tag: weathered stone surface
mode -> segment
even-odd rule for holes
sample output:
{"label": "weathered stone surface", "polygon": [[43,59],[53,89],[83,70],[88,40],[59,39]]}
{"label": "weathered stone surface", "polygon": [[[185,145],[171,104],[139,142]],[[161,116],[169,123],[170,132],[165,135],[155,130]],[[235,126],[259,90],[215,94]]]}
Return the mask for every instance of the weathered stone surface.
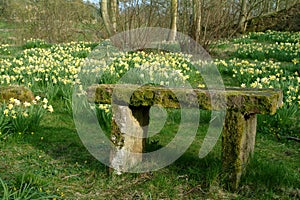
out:
{"label": "weathered stone surface", "polygon": [[[101,84],[99,85],[93,85],[87,89],[87,93],[89,101],[99,103],[110,104],[113,98],[114,103],[120,105],[129,105],[137,107],[140,106],[151,106],[156,104],[161,105],[164,107],[173,108],[180,108],[180,104],[187,107],[199,107],[200,109],[211,110],[213,109],[218,110],[224,110],[225,108],[231,110],[237,110],[240,112],[250,114],[274,114],[276,110],[282,103],[282,91],[275,89],[252,89],[230,88],[226,88],[226,91],[216,90],[191,89],[183,88],[168,88],[152,86],[143,86],[132,92],[132,85],[126,85],[118,86],[118,88],[122,88],[121,92],[114,93],[115,85],[105,84]],[[199,106],[191,104],[193,98],[197,98]],[[214,106],[211,105],[211,99],[214,99]],[[180,98],[180,102],[179,104],[178,98]]]}
{"label": "weathered stone surface", "polygon": [[34,98],[34,96],[31,90],[24,86],[14,85],[10,86],[0,86],[0,102],[9,101],[10,98],[14,98],[19,100],[22,102],[26,102],[24,101],[31,102]]}
{"label": "weathered stone surface", "polygon": [[124,106],[114,105],[113,107],[112,130],[111,135],[111,139],[117,148],[117,150],[111,154],[111,166],[115,169],[117,173],[127,171],[131,168],[136,167],[142,160],[142,154],[144,149],[145,143],[145,137],[147,132],[147,128],[149,123],[149,107],[142,107],[130,109],[128,106]]}
{"label": "weathered stone surface", "polygon": [[255,140],[257,119],[255,114],[245,115],[239,112],[232,111],[228,111],[226,114],[225,122],[222,134],[222,159],[223,169],[227,177],[229,184],[230,188],[234,190],[238,188],[238,185],[240,181],[240,178],[249,160],[249,156],[253,155]]}

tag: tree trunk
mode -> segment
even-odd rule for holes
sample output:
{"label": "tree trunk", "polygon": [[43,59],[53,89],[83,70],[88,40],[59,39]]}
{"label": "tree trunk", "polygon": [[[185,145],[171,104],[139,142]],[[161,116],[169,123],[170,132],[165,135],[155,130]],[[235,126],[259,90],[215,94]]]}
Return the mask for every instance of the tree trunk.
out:
{"label": "tree trunk", "polygon": [[244,32],[246,29],[246,24],[247,8],[247,0],[241,0],[241,7],[239,21],[239,28],[241,32]]}
{"label": "tree trunk", "polygon": [[117,19],[118,7],[117,0],[111,0],[111,10],[110,14],[111,12],[111,17],[112,27],[113,33],[116,33],[117,31]]}
{"label": "tree trunk", "polygon": [[190,37],[191,37],[198,43],[200,43],[200,39],[202,23],[201,13],[202,9],[202,0],[193,0],[192,3],[192,17],[190,31]]}
{"label": "tree trunk", "polygon": [[101,4],[101,11],[102,17],[104,24],[105,27],[109,37],[110,36],[111,36],[113,32],[112,27],[112,25],[109,17],[108,6],[108,1],[110,0],[102,0],[100,6]]}
{"label": "tree trunk", "polygon": [[202,18],[201,16],[202,12],[201,14],[202,5],[200,0],[198,0],[197,2],[196,0],[195,9],[196,7],[195,14],[195,23],[196,27],[195,25],[196,31],[195,40],[199,45],[200,41],[201,30]]}
{"label": "tree trunk", "polygon": [[152,11],[153,7],[153,0],[150,0],[150,4],[148,16],[147,24],[148,28],[151,24],[152,19],[152,15],[153,9]]}
{"label": "tree trunk", "polygon": [[173,41],[171,42],[175,41],[176,37],[177,27],[177,23],[178,7],[178,0],[172,0],[171,3],[171,20],[170,29],[171,29],[169,33],[168,40],[169,41]]}
{"label": "tree trunk", "polygon": [[276,12],[280,11],[279,10],[280,2],[280,0],[276,0]]}

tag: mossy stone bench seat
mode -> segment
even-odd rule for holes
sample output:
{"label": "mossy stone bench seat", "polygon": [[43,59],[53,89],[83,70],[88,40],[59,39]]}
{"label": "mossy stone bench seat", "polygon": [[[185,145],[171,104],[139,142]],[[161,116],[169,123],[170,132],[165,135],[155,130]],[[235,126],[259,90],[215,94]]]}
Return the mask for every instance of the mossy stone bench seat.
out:
{"label": "mossy stone bench seat", "polygon": [[[225,122],[223,126],[222,135],[222,163],[223,171],[228,179],[232,189],[237,189],[243,171],[244,171],[250,155],[253,153],[255,141],[257,119],[255,114],[274,114],[279,106],[282,104],[282,91],[275,89],[255,89],[233,88],[226,88],[225,91],[217,90],[194,89],[178,88],[169,88],[154,86],[146,86],[138,87],[130,85],[99,84],[90,86],[87,90],[88,101],[103,104],[111,104],[113,99],[113,105],[117,105],[113,113],[111,134],[117,136],[123,135],[123,141],[122,147],[131,152],[142,153],[144,149],[145,142],[141,136],[145,136],[148,132],[145,128],[149,123],[149,111],[151,106],[159,104],[164,107],[173,108],[180,108],[180,104],[188,107],[196,107],[207,110],[226,110]],[[140,162],[142,158],[134,158],[130,162],[134,164]],[[189,99],[196,98],[198,105],[193,105]],[[180,103],[174,94],[181,97]],[[211,99],[214,99],[214,106],[211,105]],[[129,126],[130,128],[123,128],[120,126]],[[113,92],[116,88],[119,92]],[[130,134],[125,132],[130,130]],[[114,159],[112,155],[111,163]],[[131,88],[135,88],[133,92]]]}

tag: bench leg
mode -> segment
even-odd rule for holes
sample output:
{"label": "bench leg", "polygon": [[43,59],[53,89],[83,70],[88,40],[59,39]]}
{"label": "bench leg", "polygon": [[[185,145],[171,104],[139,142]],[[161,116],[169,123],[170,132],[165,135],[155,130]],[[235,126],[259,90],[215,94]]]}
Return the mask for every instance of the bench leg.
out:
{"label": "bench leg", "polygon": [[142,154],[144,150],[146,134],[147,134],[147,129],[149,122],[149,113],[150,107],[130,107],[126,106],[114,105],[113,110],[112,127],[111,136],[111,140],[114,144],[116,148],[111,153],[111,168],[115,169],[116,173],[127,172],[134,168],[138,167],[138,164],[142,162]]}
{"label": "bench leg", "polygon": [[237,189],[243,171],[244,171],[249,158],[249,155],[253,155],[255,141],[256,129],[256,125],[257,121],[256,114],[245,115],[239,112],[231,111],[227,111],[225,121],[225,123],[222,135],[222,160],[223,170],[229,183],[230,189],[235,190]]}

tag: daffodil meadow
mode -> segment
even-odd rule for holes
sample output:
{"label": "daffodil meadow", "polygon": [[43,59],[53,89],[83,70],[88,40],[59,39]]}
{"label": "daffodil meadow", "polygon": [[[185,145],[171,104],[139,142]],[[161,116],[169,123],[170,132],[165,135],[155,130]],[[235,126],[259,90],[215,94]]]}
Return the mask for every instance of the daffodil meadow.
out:
{"label": "daffodil meadow", "polygon": [[[35,131],[45,111],[53,112],[54,110],[51,104],[48,104],[48,99],[51,103],[55,99],[62,98],[66,100],[69,100],[72,90],[72,86],[80,81],[77,78],[78,70],[83,60],[91,50],[88,43],[74,43],[58,45],[52,45],[40,40],[34,40],[32,39],[23,46],[24,50],[15,56],[13,57],[7,57],[0,60],[0,69],[1,73],[0,78],[0,82],[2,86],[9,85],[24,85],[31,89],[36,95],[35,99],[30,102],[21,102],[17,99],[12,99],[8,102],[4,103],[1,108],[4,115],[1,115],[1,123],[0,127],[3,135],[9,132],[15,132],[22,133]],[[9,55],[8,45],[2,45],[1,49]],[[43,100],[39,101],[41,97]]]}
{"label": "daffodil meadow", "polygon": [[127,53],[119,53],[114,56],[111,61],[107,66],[107,63],[98,65],[95,69],[97,71],[102,75],[98,78],[100,83],[116,83],[127,73],[133,69],[136,76],[130,76],[130,82],[137,84],[144,84],[142,83],[150,84],[166,86],[179,86],[186,82],[194,83],[201,82],[200,72],[193,67],[190,60],[190,56],[179,53],[161,52],[157,53],[140,51],[141,52]]}
{"label": "daffodil meadow", "polygon": [[[188,82],[194,87],[206,87],[199,72],[194,68],[189,56],[181,53],[163,52],[146,52],[142,51],[122,53],[114,53],[108,61],[86,59],[97,44],[86,42],[75,42],[64,44],[50,44],[40,39],[30,39],[23,46],[23,51],[14,56],[7,56],[0,60],[0,85],[24,85],[30,88],[36,95],[40,95],[52,102],[56,99],[63,99],[70,111],[71,96],[74,84],[80,84],[79,73],[83,69],[83,73],[93,73],[100,74],[98,83],[116,83],[130,70],[135,69],[136,76],[131,76],[131,82],[140,84],[144,82],[167,86],[173,86]],[[258,88],[281,88],[284,93],[284,105],[275,117],[263,117],[263,121],[276,127],[269,127],[272,133],[279,134],[290,132],[296,134],[299,123],[293,123],[292,130],[285,129],[291,127],[290,123],[299,116],[300,98],[299,88],[300,78],[299,72],[300,62],[300,33],[266,31],[266,33],[250,33],[232,41],[234,45],[234,51],[231,58],[225,59],[215,59],[215,63],[223,75],[231,80],[226,82],[228,86],[232,85],[241,87]],[[4,55],[10,55],[9,45],[0,45],[0,52]],[[86,67],[87,63],[93,66],[89,72]],[[107,105],[99,107],[106,109],[107,114]]]}
{"label": "daffodil meadow", "polygon": [[[101,48],[109,48],[109,41],[103,41],[99,47],[97,43],[85,42],[76,42],[57,44],[51,44],[39,39],[30,39],[21,46],[17,47],[5,44],[0,44],[0,86],[9,86],[20,85],[28,87],[34,95],[30,101],[23,101],[15,97],[0,103],[0,144],[7,156],[3,156],[5,173],[0,172],[0,181],[9,198],[27,190],[29,197],[49,199],[107,199],[113,193],[115,198],[132,198],[137,191],[145,199],[152,198],[169,197],[174,199],[185,195],[193,199],[198,197],[213,198],[261,197],[261,193],[266,197],[299,197],[299,191],[294,185],[299,183],[299,167],[295,164],[297,149],[294,144],[285,143],[289,148],[283,148],[277,140],[291,136],[299,139],[300,121],[300,33],[267,31],[247,34],[231,40],[219,41],[216,45],[217,52],[213,58],[214,64],[218,67],[226,86],[248,88],[277,88],[282,90],[284,95],[284,104],[274,116],[258,116],[258,138],[256,157],[250,165],[250,169],[242,181],[243,188],[236,194],[223,191],[220,181],[220,163],[218,147],[202,162],[194,162],[199,157],[191,157],[199,150],[201,138],[197,133],[197,138],[188,152],[188,155],[166,169],[140,175],[125,175],[118,179],[109,179],[103,166],[87,152],[78,137],[72,119],[72,96],[74,87],[78,85],[84,89],[89,80],[82,80],[92,74],[97,83],[115,83],[119,82],[168,86],[179,86],[187,83],[196,88],[205,88],[206,86],[200,73],[191,60],[191,55],[176,52],[156,51],[117,52],[105,56],[106,60],[97,59],[97,55],[101,55]],[[110,126],[111,110],[110,105],[99,104],[96,110],[101,126],[108,130]],[[161,132],[170,133],[176,129],[176,124],[168,121]],[[204,133],[210,119],[207,111],[208,119],[200,118],[205,124],[198,129]],[[164,133],[158,141],[150,141],[150,145],[159,147],[159,142],[169,135]],[[168,110],[176,121],[180,120],[177,113]],[[272,165],[274,158],[279,159],[282,164]],[[268,150],[274,150],[279,154],[285,156],[275,156]],[[284,160],[287,151],[291,155],[288,160]],[[25,180],[29,180],[28,184],[24,186]]]}
{"label": "daffodil meadow", "polygon": [[251,33],[233,41],[235,48],[231,58],[223,59],[216,59],[215,62],[218,66],[222,74],[231,77],[232,83],[234,82],[235,86],[251,88],[277,88],[282,90],[284,94],[283,107],[277,112],[275,116],[261,116],[260,124],[259,128],[263,131],[273,134],[280,138],[280,136],[295,135],[299,137],[300,121],[300,93],[299,89],[300,79],[300,33],[280,32],[268,31],[265,33],[259,32]]}
{"label": "daffodil meadow", "polygon": [[[99,73],[99,83],[116,83],[125,74],[131,69],[135,69],[136,77],[135,83],[144,83],[145,79],[150,83],[167,86],[181,85],[185,82],[193,83],[193,85],[201,81],[200,73],[193,66],[189,60],[190,56],[179,53],[169,53],[137,52],[117,53],[105,63],[103,60],[96,60],[88,58],[89,54],[95,46],[95,44],[85,42],[61,44],[52,45],[38,39],[31,39],[23,45],[24,50],[14,57],[3,58],[0,62],[0,72],[1,70],[0,81],[1,85],[24,85],[31,89],[36,94],[48,99],[51,102],[58,99],[62,99],[71,113],[71,98],[74,84],[80,85],[81,82],[78,76],[79,72],[89,74]],[[107,114],[108,105],[99,105],[100,109],[104,108]],[[9,48],[6,44],[2,48]],[[89,63],[93,67],[86,67]]]}

